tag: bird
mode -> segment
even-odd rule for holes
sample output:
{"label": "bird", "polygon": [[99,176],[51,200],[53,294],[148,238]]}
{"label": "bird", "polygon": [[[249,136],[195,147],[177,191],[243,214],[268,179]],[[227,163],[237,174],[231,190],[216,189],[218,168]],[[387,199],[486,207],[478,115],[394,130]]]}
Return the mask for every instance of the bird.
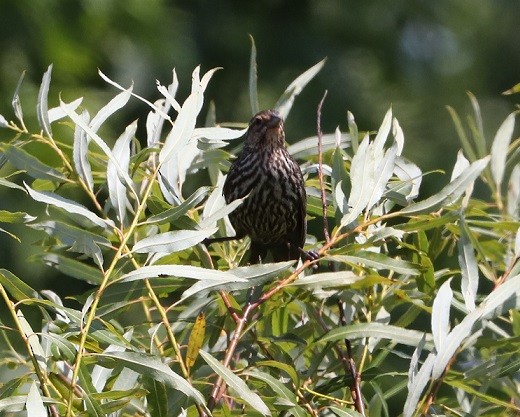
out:
{"label": "bird", "polygon": [[244,147],[230,168],[223,186],[223,195],[227,204],[244,197],[244,202],[228,215],[236,234],[234,238],[239,239],[249,236],[251,243],[250,248],[249,263],[253,264],[265,262],[270,252],[274,262],[304,259],[307,254],[303,249],[306,237],[306,195],[304,179],[299,165],[289,153],[286,146],[283,117],[275,110],[264,110],[255,115],[250,121],[245,137]]}

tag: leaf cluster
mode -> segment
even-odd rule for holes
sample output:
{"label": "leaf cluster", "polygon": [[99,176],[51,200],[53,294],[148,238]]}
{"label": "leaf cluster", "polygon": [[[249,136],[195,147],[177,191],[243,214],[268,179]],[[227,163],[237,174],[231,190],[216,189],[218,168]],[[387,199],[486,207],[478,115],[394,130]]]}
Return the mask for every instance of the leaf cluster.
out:
{"label": "leaf cluster", "polygon": [[[348,131],[314,136],[295,143],[288,150],[301,161],[308,193],[308,221],[320,230],[324,212],[330,229],[322,236],[308,236],[307,248],[316,250],[320,259],[247,266],[242,261],[248,241],[202,244],[209,236],[230,236],[233,230],[226,216],[243,201],[226,204],[221,194],[224,176],[246,126],[216,124],[213,104],[209,106],[204,125],[199,124],[206,89],[216,69],[201,75],[199,67],[193,71],[190,95],[182,102],[176,97],[179,81],[174,70],[169,86],[157,85],[161,97],[153,103],[99,73],[119,93],[94,115],[82,108],[82,98],[51,108],[47,105],[53,66],[44,74],[37,101],[38,128],[34,134],[26,126],[17,87],[13,98],[14,122],[0,115],[0,126],[13,134],[11,139],[0,144],[0,184],[21,195],[18,211],[0,211],[0,223],[23,223],[46,234],[33,260],[93,286],[86,294],[72,294],[74,306],[52,291],[35,291],[24,280],[6,269],[0,269],[0,294],[11,316],[2,319],[3,366],[21,369],[0,387],[0,411],[26,411],[34,416],[235,415],[357,416],[442,414],[495,416],[520,412],[518,342],[520,335],[520,196],[519,139],[514,140],[515,112],[505,120],[490,143],[485,142],[477,100],[470,96],[476,114],[469,118],[470,136],[454,110],[450,110],[463,146],[450,177],[435,195],[420,197],[422,170],[403,156],[405,134],[390,109],[375,135],[359,131],[353,115],[348,113]],[[100,128],[134,97],[151,108],[145,121],[145,137],[137,137],[137,121],[132,121],[114,141],[101,137]],[[296,97],[325,64],[322,60],[291,83],[275,106],[287,118]],[[256,52],[253,43],[250,75],[251,111],[260,109],[256,87]],[[48,207],[47,214],[37,218],[24,210],[27,199]],[[54,155],[53,163],[45,162],[27,146],[36,141]],[[471,196],[476,183],[489,187],[489,202]],[[24,318],[29,310],[42,320],[35,324]],[[448,269],[438,266],[451,256],[456,267]],[[66,125],[65,133],[53,133],[57,124]]]}

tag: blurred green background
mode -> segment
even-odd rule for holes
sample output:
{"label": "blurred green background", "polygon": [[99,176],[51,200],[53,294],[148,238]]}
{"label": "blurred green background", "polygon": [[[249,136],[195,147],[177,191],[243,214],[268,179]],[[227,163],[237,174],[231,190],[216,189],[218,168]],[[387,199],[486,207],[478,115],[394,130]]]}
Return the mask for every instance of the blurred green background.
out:
{"label": "blurred green background", "polygon": [[[258,52],[259,93],[261,107],[271,107],[290,82],[299,74],[326,56],[326,66],[297,99],[286,125],[287,136],[290,142],[315,134],[316,107],[326,89],[329,93],[322,112],[323,131],[330,132],[338,125],[346,131],[348,109],[354,114],[361,130],[377,129],[388,107],[392,107],[404,130],[406,143],[405,154],[425,171],[440,168],[451,170],[459,145],[446,105],[454,106],[463,117],[472,111],[465,91],[473,92],[481,103],[487,137],[491,140],[500,123],[514,107],[516,97],[500,94],[520,81],[520,1],[504,0],[417,1],[277,0],[252,1],[82,0],[0,0],[0,113],[9,120],[14,120],[11,104],[12,95],[22,70],[27,72],[21,97],[29,131],[38,131],[35,115],[36,97],[42,75],[50,63],[54,64],[49,105],[57,105],[59,94],[67,101],[84,95],[84,105],[93,113],[116,94],[116,90],[101,81],[97,68],[126,87],[133,79],[136,92],[152,101],[160,97],[155,87],[155,79],[168,84],[176,67],[181,87],[177,97],[182,101],[190,89],[192,68],[200,64],[203,71],[218,66],[224,68],[213,77],[205,101],[215,100],[217,121],[247,121],[251,115],[248,96],[249,34],[254,36]],[[53,287],[54,271],[26,262],[31,248],[0,233],[0,267],[6,267],[39,288]],[[135,118],[141,118],[140,132],[144,132],[144,117],[149,109],[134,99],[113,122],[115,135]],[[0,209],[19,209],[19,193],[0,188]],[[448,181],[446,176],[435,174],[425,177],[425,190],[437,190]],[[12,133],[2,128],[0,140],[12,139]],[[18,234],[21,229],[8,224],[7,229]]]}

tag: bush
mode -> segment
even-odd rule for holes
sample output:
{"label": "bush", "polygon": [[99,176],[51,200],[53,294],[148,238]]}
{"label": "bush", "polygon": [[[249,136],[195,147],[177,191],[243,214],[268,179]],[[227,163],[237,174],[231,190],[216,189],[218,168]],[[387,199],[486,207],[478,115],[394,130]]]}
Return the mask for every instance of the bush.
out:
{"label": "bush", "polygon": [[[51,291],[36,291],[9,270],[0,269],[0,292],[10,314],[2,319],[4,384],[0,387],[0,411],[27,410],[30,416],[217,415],[380,416],[432,414],[498,416],[519,414],[520,257],[520,139],[513,140],[515,113],[504,121],[490,145],[485,141],[477,100],[470,96],[476,115],[470,118],[470,137],[454,110],[450,109],[463,149],[445,186],[432,196],[418,198],[423,172],[403,156],[404,134],[390,109],[375,136],[359,132],[352,114],[348,116],[349,133],[320,134],[289,146],[291,153],[301,161],[306,180],[309,224],[319,237],[308,236],[308,247],[319,251],[320,261],[291,262],[242,265],[248,242],[217,243],[207,248],[201,243],[210,236],[233,234],[226,216],[238,203],[226,205],[222,196],[223,175],[234,152],[227,150],[246,130],[215,123],[214,107],[210,104],[204,127],[196,127],[206,88],[215,70],[201,76],[198,68],[193,72],[191,93],[181,105],[175,97],[178,83],[175,73],[171,85],[158,87],[163,97],[153,104],[101,75],[106,81],[121,91],[92,117],[81,106],[81,99],[49,109],[47,99],[51,78],[51,66],[43,77],[36,107],[40,132],[32,133],[25,125],[17,88],[13,101],[16,123],[0,115],[0,126],[13,134],[1,147],[2,185],[17,193],[19,211],[0,211],[0,222],[19,223],[46,233],[33,260],[92,286],[89,292],[62,297]],[[131,122],[110,147],[99,131],[107,120],[126,105],[133,95],[152,108],[146,119],[145,138],[137,138],[137,122]],[[275,106],[287,118],[295,97],[323,66],[322,61],[294,80]],[[25,211],[31,200],[48,207],[47,213],[36,218]],[[258,110],[254,58],[250,78],[252,111]],[[486,196],[485,201],[472,198],[475,183]],[[45,147],[46,159],[29,145],[36,141]]]}

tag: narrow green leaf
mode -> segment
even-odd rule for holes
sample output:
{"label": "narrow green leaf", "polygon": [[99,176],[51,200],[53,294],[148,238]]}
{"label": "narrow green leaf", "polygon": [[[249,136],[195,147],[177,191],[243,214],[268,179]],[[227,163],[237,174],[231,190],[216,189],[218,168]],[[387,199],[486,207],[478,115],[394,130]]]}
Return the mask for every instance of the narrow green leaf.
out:
{"label": "narrow green leaf", "polygon": [[217,210],[212,211],[209,216],[204,215],[202,220],[199,224],[199,227],[206,229],[210,229],[215,228],[218,230],[217,221],[223,218],[233,212],[236,208],[242,204],[245,198],[240,198],[235,200],[230,203],[225,205]]}
{"label": "narrow green leaf", "polygon": [[223,208],[226,204],[223,194],[223,186],[225,178],[219,171],[216,186],[210,194],[204,206],[202,216],[204,218],[209,218],[214,213],[218,211]]}
{"label": "narrow green leaf", "polygon": [[261,367],[266,367],[278,369],[284,371],[292,380],[297,387],[300,383],[300,377],[293,364],[285,363],[273,360],[265,360],[256,362],[256,366]]}
{"label": "narrow green leaf", "polygon": [[84,254],[96,260],[99,266],[103,265],[103,256],[100,247],[110,248],[111,244],[109,240],[97,233],[93,233],[88,231],[83,228],[76,227],[59,221],[45,221],[29,225],[36,230],[41,230],[53,237],[68,247],[72,251]]}
{"label": "narrow green leaf", "polygon": [[478,102],[475,96],[470,92],[468,92],[468,96],[470,100],[474,113],[474,122],[476,125],[476,131],[474,135],[474,140],[478,157],[480,158],[484,157],[487,153],[485,137],[484,133],[482,117],[480,107]]}
{"label": "narrow green leaf", "polygon": [[[93,191],[94,183],[90,163],[88,159],[88,148],[90,140],[84,129],[82,129],[80,125],[76,124],[74,133],[73,152],[73,160],[75,169],[79,176],[85,183],[90,191]],[[90,119],[89,113],[86,110],[79,116],[82,120],[83,124],[88,124]]]}
{"label": "narrow green leaf", "polygon": [[42,398],[38,389],[35,381],[32,381],[27,398],[26,402],[25,407],[27,411],[27,415],[31,417],[47,417],[48,415],[47,410],[45,406]]}
{"label": "narrow green leaf", "polygon": [[[161,176],[161,187],[166,198],[172,191],[174,200],[181,201],[182,198],[179,183],[182,176],[180,168],[181,163],[186,160],[186,147],[192,137],[200,107],[203,94],[203,88],[197,83],[198,73],[195,78],[196,69],[193,76],[192,91],[188,98],[185,100],[172,128],[165,140],[162,148],[159,153],[159,161]],[[191,145],[193,158],[193,152],[197,151],[196,142]]]}
{"label": "narrow green leaf", "polygon": [[140,374],[154,379],[157,381],[162,382],[192,398],[199,404],[204,404],[204,398],[199,391],[194,388],[189,382],[174,372],[165,364],[155,357],[141,353],[124,351],[126,352],[105,352],[94,356],[99,359],[102,365],[113,366],[117,364],[122,364]]}
{"label": "narrow green leaf", "polygon": [[386,113],[380,127],[379,128],[373,143],[377,151],[382,151],[391,129],[392,125],[392,109],[390,108]]}
{"label": "narrow green leaf", "polygon": [[[147,104],[149,106],[156,112],[162,116],[165,120],[171,121],[171,120],[167,113],[166,113],[159,107],[155,105],[149,101],[138,95],[132,92],[131,95],[136,98]],[[107,77],[102,71],[98,70],[98,73],[103,80],[120,90],[124,92],[130,90],[123,87],[119,84]]]}
{"label": "narrow green leaf", "polygon": [[287,88],[279,99],[274,107],[281,115],[286,120],[291,109],[295,99],[295,97],[299,95],[303,89],[317,74],[321,70],[325,63],[326,59],[325,58],[303,73],[292,82]]}
{"label": "narrow green leaf", "polygon": [[10,232],[3,228],[0,228],[0,233],[5,233],[5,234],[19,242],[21,242],[21,240],[14,234]]}
{"label": "narrow green leaf", "polygon": [[[348,184],[348,176],[345,164],[344,158],[344,154],[340,146],[338,146],[334,149],[332,158],[333,160],[332,166],[331,183],[331,189],[336,191],[336,188],[339,183],[344,184]],[[344,196],[343,190],[340,187],[340,191]],[[338,129],[337,131],[339,135],[340,134]],[[342,197],[340,200],[343,201]]]}
{"label": "narrow green leaf", "polygon": [[[293,391],[289,389],[280,381],[267,373],[256,370],[251,370],[243,373],[243,374],[267,383],[277,396],[278,398],[277,403],[282,402],[292,407],[288,408],[287,413],[299,417],[306,417],[307,415],[302,407],[298,405],[298,400]],[[276,361],[264,361],[271,363]],[[259,362],[257,365],[261,366]]]}
{"label": "narrow green leaf", "polygon": [[431,325],[433,338],[436,350],[438,352],[442,351],[445,343],[448,336],[449,330],[450,308],[453,296],[453,294],[450,286],[451,278],[442,284],[433,302],[431,320]]}
{"label": "narrow green leaf", "polygon": [[520,227],[519,227],[516,233],[514,248],[515,257],[518,258],[520,258]]}
{"label": "narrow green leaf", "polygon": [[9,127],[9,124],[7,120],[4,116],[0,114],[0,128],[5,128]]}
{"label": "narrow green leaf", "polygon": [[25,125],[23,119],[23,113],[21,105],[19,93],[25,76],[26,71],[23,71],[20,77],[15,90],[12,100],[12,105],[15,115],[22,125],[23,128]]}
{"label": "narrow green leaf", "polygon": [[78,375],[79,377],[81,387],[84,395],[82,397],[84,403],[89,417],[101,417],[105,416],[105,414],[100,403],[94,396],[97,393],[91,381],[91,376],[89,371],[83,362],[80,366]]}
{"label": "narrow green leaf", "polygon": [[413,384],[408,387],[409,389],[403,410],[402,417],[410,417],[414,416],[422,393],[430,380],[432,370],[436,356],[434,352],[431,352],[421,367],[419,371],[415,376]]}
{"label": "narrow green leaf", "polygon": [[461,213],[460,220],[460,237],[457,244],[458,246],[458,259],[461,270],[462,279],[461,284],[461,290],[466,307],[469,311],[473,311],[475,308],[475,300],[477,295],[479,280],[478,266],[473,247],[469,235],[470,231],[466,225],[464,215]]}
{"label": "narrow green leaf", "polygon": [[258,98],[257,83],[257,53],[255,44],[253,36],[249,35],[251,42],[250,66],[249,71],[249,93],[251,109],[253,115],[257,114],[260,110]]}
{"label": "narrow green leaf", "polygon": [[[289,153],[296,159],[302,159],[313,155],[317,155],[317,146],[318,140],[317,136],[313,136],[301,140],[288,146]],[[338,140],[336,133],[332,134],[324,134],[322,137],[322,146],[323,152],[327,152],[336,148]],[[349,147],[351,140],[350,134],[340,133],[339,138],[339,146],[343,149]]]}
{"label": "narrow green leaf", "polygon": [[447,336],[441,347],[437,351],[437,355],[435,359],[432,371],[432,378],[437,379],[442,375],[451,359],[463,341],[465,339],[471,334],[473,327],[482,314],[481,308],[478,308],[469,313],[459,324],[455,326]]}
{"label": "narrow green leaf", "polygon": [[234,268],[226,272],[233,275],[233,279],[227,278],[221,279],[209,280],[202,278],[182,294],[181,301],[195,294],[212,290],[236,291],[250,288],[262,285],[267,282],[278,276],[292,265],[294,261],[258,265]]}
{"label": "narrow green leaf", "polygon": [[[151,110],[148,114],[146,121],[147,143],[148,147],[151,148],[159,144],[165,120],[159,112]],[[153,104],[154,108],[162,108],[161,113],[165,113],[166,108],[170,108],[169,102],[167,102],[163,99],[159,99]]]}
{"label": "narrow green leaf", "polygon": [[8,411],[14,409],[22,409],[25,404],[26,404],[27,396],[25,395],[14,395],[8,398],[0,399],[0,411],[6,410]]}
{"label": "narrow green leaf", "polygon": [[398,149],[397,150],[397,154],[399,157],[402,153],[404,146],[404,133],[397,119],[395,118],[394,117],[392,124],[392,133],[394,137],[394,139],[397,144]]}
{"label": "narrow green leaf", "polygon": [[46,356],[44,351],[41,345],[39,340],[39,336],[34,332],[31,326],[24,316],[21,310],[17,310],[16,313],[18,321],[28,341],[41,373],[46,375],[47,371],[47,367]]}
{"label": "narrow green leaf", "polygon": [[516,113],[511,113],[505,120],[499,128],[496,134],[491,147],[491,158],[490,167],[493,178],[498,189],[500,189],[504,176],[508,150],[514,131],[515,119]]}
{"label": "narrow green leaf", "polygon": [[[394,342],[406,345],[417,346],[425,334],[419,331],[406,329],[391,325],[383,324],[375,322],[363,323],[339,327],[331,330],[321,337],[314,343],[320,343],[348,339],[353,340],[361,338],[370,337],[393,340]],[[433,349],[432,336],[427,333],[425,348],[429,350]]]}
{"label": "narrow green leaf", "polygon": [[392,186],[391,191],[403,193],[407,203],[414,199],[419,195],[419,191],[422,180],[422,172],[418,166],[411,162],[400,156],[396,156],[395,163],[394,172],[401,182],[396,186]]}
{"label": "narrow green leaf", "polygon": [[467,187],[471,185],[485,168],[489,161],[489,156],[472,163],[468,169],[454,180],[447,185],[438,193],[428,198],[417,203],[413,203],[399,211],[400,214],[405,215],[414,215],[432,212],[437,210],[443,206],[450,204],[457,200],[467,188]]}
{"label": "narrow green leaf", "polygon": [[[66,114],[60,106],[56,107],[55,107],[48,110],[48,117],[49,123],[53,123],[53,122],[61,119],[66,117],[67,115]],[[83,98],[81,97],[77,99],[70,103],[71,108],[74,110],[82,104]]]}
{"label": "narrow green leaf", "polygon": [[173,83],[167,88],[159,83],[157,80],[157,88],[160,93],[165,97],[166,101],[174,110],[178,112],[181,110],[181,106],[175,98],[175,95],[178,87],[178,83],[177,76],[175,70],[173,70]]}
{"label": "narrow green leaf", "polygon": [[[104,390],[106,383],[111,375],[113,374],[113,370],[96,364],[93,369],[91,373],[92,383],[98,393]],[[122,352],[126,349],[124,345],[120,344],[110,344],[103,352]],[[131,339],[133,333],[133,329],[129,330],[131,331],[126,332],[123,336],[127,341]],[[113,385],[111,389],[116,389]]]}
{"label": "narrow green leaf", "polygon": [[507,210],[508,214],[510,214],[512,218],[519,218],[520,212],[519,213],[520,207],[520,165],[516,165],[512,170],[508,185],[507,198]]}
{"label": "narrow green leaf", "polygon": [[28,175],[34,178],[62,182],[66,180],[66,177],[60,172],[50,166],[45,164],[35,157],[27,152],[22,148],[6,144],[3,144],[2,148],[10,163],[15,167],[20,170],[26,171]]}
{"label": "narrow green leaf", "polygon": [[479,307],[482,311],[483,318],[491,319],[500,315],[512,309],[516,310],[520,309],[520,275],[515,275],[491,292],[482,302]]}
{"label": "narrow green leaf", "polygon": [[7,270],[2,268],[0,271],[0,283],[16,301],[20,301],[35,298],[39,298],[37,292],[23,281],[11,272]]}
{"label": "narrow green leaf", "polygon": [[[132,190],[132,181],[126,171],[121,168],[118,161],[106,143],[97,135],[96,131],[87,124],[84,118],[75,112],[72,108],[70,103],[67,104],[60,100],[60,105],[63,110],[72,120],[76,125],[80,126],[97,145],[112,162],[116,168],[118,176],[122,179],[130,190]],[[138,196],[134,192],[134,197],[139,200]]]}
{"label": "narrow green leaf", "polygon": [[148,392],[146,396],[148,408],[151,416],[164,417],[168,417],[168,397],[166,388],[164,383],[160,382],[148,377],[143,377],[144,386]]}
{"label": "narrow green leaf", "polygon": [[504,412],[506,416],[509,414],[505,409],[510,409],[512,414],[518,411],[518,406],[512,402],[504,401],[494,395],[486,394],[480,390],[466,383],[465,384],[465,379],[450,379],[446,380],[446,384],[460,389],[491,404],[493,404],[504,409],[503,413]]}
{"label": "narrow green leaf", "polygon": [[354,410],[346,408],[340,408],[335,406],[331,406],[326,408],[330,409],[329,410],[339,417],[362,417],[364,416],[360,413]]}
{"label": "narrow green leaf", "polygon": [[186,358],[185,360],[188,372],[195,362],[199,354],[200,349],[202,346],[204,341],[206,326],[206,322],[204,313],[200,312],[196,319],[193,327],[190,333],[186,354]]}
{"label": "narrow green leaf", "polygon": [[182,230],[163,233],[140,240],[133,246],[132,251],[139,253],[171,253],[183,250],[191,247],[202,241],[215,233],[219,228],[210,228],[212,229],[194,230]]}
{"label": "narrow green leaf", "polygon": [[464,152],[468,157],[471,162],[477,161],[477,156],[475,151],[469,141],[459,116],[455,110],[451,107],[447,105],[447,109],[450,114],[460,141],[463,148]]}
{"label": "narrow green leaf", "polygon": [[260,396],[249,389],[245,382],[231,371],[225,367],[217,360],[207,352],[201,350],[200,355],[213,370],[225,381],[228,386],[234,390],[239,398],[249,404],[251,407],[265,416],[270,416],[271,414],[270,410],[260,397]]}
{"label": "narrow green leaf", "polygon": [[51,64],[48,68],[43,77],[38,96],[37,109],[37,116],[39,124],[41,128],[47,136],[52,137],[52,133],[49,119],[48,110],[48,94],[50,85],[52,69],[53,65]]}
{"label": "narrow green leaf", "polygon": [[223,281],[242,282],[247,282],[246,279],[237,277],[231,271],[222,271],[209,269],[188,265],[153,265],[151,266],[145,266],[124,275],[117,281],[122,282],[130,282],[150,278],[154,278],[170,276],[200,280],[214,280],[219,282]]}
{"label": "narrow green leaf", "polygon": [[4,210],[0,210],[0,222],[9,223],[27,223],[32,221],[36,219],[36,217],[30,215],[24,212],[11,212]]}
{"label": "narrow green leaf", "polygon": [[9,188],[16,189],[23,191],[23,192],[27,193],[27,191],[21,186],[17,184],[7,180],[4,178],[0,178],[0,186],[4,186]]}
{"label": "narrow green leaf", "polygon": [[159,161],[162,169],[167,171],[171,164],[167,163],[179,149],[183,149],[185,145],[191,137],[195,126],[197,117],[200,110],[199,105],[203,91],[201,87],[197,86],[195,76],[193,76],[192,92],[184,102],[180,111],[170,132],[166,138],[163,146],[159,154]]}
{"label": "narrow green leaf", "polygon": [[[45,339],[50,350],[55,355],[58,350],[58,355],[62,358],[72,362],[75,358],[77,351],[75,345],[69,341],[64,337],[60,335],[52,333],[41,333],[42,340]],[[79,314],[77,314],[76,319],[72,322],[79,325]],[[70,311],[70,309],[62,308],[59,310],[65,312]],[[70,317],[70,315],[65,315],[65,317]]]}
{"label": "narrow green leaf", "polygon": [[507,90],[502,93],[504,95],[508,95],[520,93],[520,83],[518,83],[511,88]]}
{"label": "narrow green leaf", "polygon": [[200,187],[188,198],[178,205],[162,212],[158,214],[151,216],[143,223],[148,224],[158,223],[159,224],[170,223],[187,213],[191,209],[199,204],[206,196],[209,192],[211,188],[209,187]]}
{"label": "narrow green leaf", "polygon": [[85,207],[74,201],[63,197],[57,194],[50,192],[45,192],[47,191],[40,192],[33,189],[26,184],[24,184],[30,195],[34,200],[60,208],[70,215],[71,219],[75,219],[74,215],[78,215],[85,219],[89,220],[92,223],[105,229],[114,227],[113,221],[102,219]]}
{"label": "narrow green leaf", "polygon": [[425,336],[420,341],[413,353],[410,362],[407,385],[408,391],[411,391],[415,383],[416,378],[418,373],[418,367],[419,361],[425,342]]}
{"label": "narrow green leaf", "polygon": [[[130,202],[127,196],[127,189],[125,185],[120,179],[117,173],[117,169],[112,160],[109,160],[107,166],[107,182],[109,193],[109,198],[112,205],[116,212],[117,218],[123,226],[126,218],[127,211],[130,206]],[[117,139],[112,150],[113,155],[118,161],[121,168],[124,172],[129,172],[130,154],[130,143],[137,129],[137,121],[135,121],[126,128],[124,133]]]}
{"label": "narrow green leaf", "polygon": [[377,204],[381,198],[394,171],[395,163],[398,147],[395,141],[391,148],[386,151],[383,159],[379,163],[376,168],[375,175],[376,173],[376,179],[365,210],[370,210],[373,206]]}
{"label": "narrow green leaf", "polygon": [[282,272],[286,271],[290,266],[294,264],[294,261],[285,261],[287,262],[282,262],[266,264],[254,265],[238,267],[230,270],[234,275],[240,278],[255,281],[259,279],[269,279],[278,276]]}
{"label": "narrow green leaf", "polygon": [[374,149],[367,134],[359,146],[357,151],[352,160],[350,173],[351,191],[348,200],[349,211],[345,214],[341,220],[341,226],[345,226],[353,222],[364,210],[370,198],[370,193],[374,186],[375,180],[374,175],[375,161]]}
{"label": "narrow green leaf", "polygon": [[291,284],[293,286],[304,286],[308,288],[320,288],[324,289],[329,288],[344,288],[364,278],[364,276],[357,274],[352,271],[340,271],[336,272],[327,272],[311,274],[298,279]]}
{"label": "narrow green leaf", "polygon": [[69,276],[89,283],[95,285],[99,285],[103,278],[102,272],[98,269],[88,265],[84,262],[68,258],[62,255],[47,253],[40,253],[35,255],[32,259],[39,260]]}
{"label": "narrow green leaf", "polygon": [[214,142],[218,142],[227,143],[227,141],[237,139],[242,137],[246,132],[248,128],[240,129],[232,129],[216,126],[218,127],[210,127],[194,128],[192,138],[197,139],[203,138],[209,141]]}
{"label": "narrow green leaf", "polygon": [[359,134],[357,125],[355,121],[354,115],[349,111],[347,113],[347,117],[350,137],[352,141],[352,147],[354,154],[356,154],[358,150],[359,144]]}
{"label": "narrow green leaf", "polygon": [[417,265],[411,262],[399,259],[395,259],[383,254],[370,251],[358,251],[350,255],[337,255],[326,258],[328,259],[340,262],[344,262],[363,265],[374,268],[378,270],[391,270],[401,274],[410,275],[420,275],[420,267]]}
{"label": "narrow green leaf", "polygon": [[[97,132],[103,123],[112,115],[117,111],[125,106],[128,102],[131,96],[133,88],[132,84],[128,89],[126,89],[117,95],[101,108],[92,119],[89,124],[90,127],[93,132]],[[73,110],[70,106],[70,104],[67,104],[69,109]]]}

